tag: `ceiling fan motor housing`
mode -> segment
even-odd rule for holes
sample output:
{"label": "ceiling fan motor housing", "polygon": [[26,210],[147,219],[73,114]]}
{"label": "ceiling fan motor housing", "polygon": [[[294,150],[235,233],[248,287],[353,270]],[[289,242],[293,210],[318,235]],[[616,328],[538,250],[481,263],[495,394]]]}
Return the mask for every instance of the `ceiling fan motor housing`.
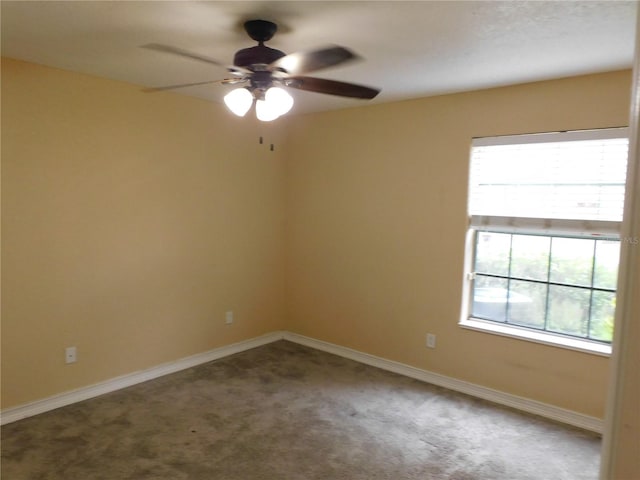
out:
{"label": "ceiling fan motor housing", "polygon": [[285,52],[262,45],[252,47],[243,49],[235,53],[234,60],[234,65],[237,66],[250,68],[253,65],[268,65],[280,58],[285,56]]}
{"label": "ceiling fan motor housing", "polygon": [[264,92],[268,89],[273,85],[273,79],[270,71],[257,71],[250,77],[250,90],[253,91],[256,98],[260,98],[264,96]]}
{"label": "ceiling fan motor housing", "polygon": [[239,50],[234,57],[234,65],[248,68],[254,65],[267,65],[284,56],[284,52],[265,46],[264,42],[270,40],[277,31],[277,25],[269,21],[256,19],[258,20],[250,20],[244,23],[245,30],[250,37],[259,43],[259,45],[252,47]]}

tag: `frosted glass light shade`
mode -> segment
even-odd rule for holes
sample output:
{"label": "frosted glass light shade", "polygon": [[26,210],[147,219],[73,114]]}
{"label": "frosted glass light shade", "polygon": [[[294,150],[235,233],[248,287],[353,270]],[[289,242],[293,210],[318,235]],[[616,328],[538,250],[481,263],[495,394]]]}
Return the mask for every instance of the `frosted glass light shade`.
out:
{"label": "frosted glass light shade", "polygon": [[270,121],[274,120],[279,117],[278,110],[275,104],[267,102],[266,100],[262,100],[258,99],[256,102],[256,115],[259,120],[264,121]]}
{"label": "frosted glass light shade", "polygon": [[272,87],[267,90],[265,94],[265,101],[270,104],[274,105],[274,107],[277,111],[279,116],[286,114],[293,106],[294,100],[288,92],[282,88],[278,87]]}
{"label": "frosted glass light shade", "polygon": [[239,88],[234,90],[233,90],[224,96],[224,102],[231,112],[238,116],[243,117],[251,107],[253,100],[253,95],[245,88]]}
{"label": "frosted glass light shade", "polygon": [[256,114],[258,119],[262,121],[271,121],[288,112],[293,107],[293,99],[284,89],[277,87],[272,87],[267,90],[264,97],[264,100],[257,100],[256,105]]}

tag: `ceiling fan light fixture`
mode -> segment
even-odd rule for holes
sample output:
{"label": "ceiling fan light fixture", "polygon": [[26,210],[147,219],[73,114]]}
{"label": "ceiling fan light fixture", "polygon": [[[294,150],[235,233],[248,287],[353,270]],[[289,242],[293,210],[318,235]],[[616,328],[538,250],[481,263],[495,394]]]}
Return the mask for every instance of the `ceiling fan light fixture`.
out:
{"label": "ceiling fan light fixture", "polygon": [[231,112],[238,116],[243,117],[251,107],[253,103],[253,96],[249,90],[245,88],[239,88],[233,90],[224,96],[224,103]]}
{"label": "ceiling fan light fixture", "polygon": [[[244,83],[245,87],[234,90],[225,95],[224,102],[231,112],[240,117],[245,116],[255,101],[257,118],[263,121],[271,121],[289,112],[295,102],[288,92],[276,85],[312,92],[362,99],[373,99],[381,90],[373,88],[345,82],[306,76],[307,73],[339,65],[360,58],[345,47],[331,46],[314,50],[290,54],[268,47],[264,43],[272,38],[277,29],[277,25],[269,21],[256,19],[245,22],[245,30],[259,45],[238,50],[234,56],[234,65],[227,67],[228,72],[235,77],[221,80],[182,84],[149,89],[145,91],[155,91],[173,89],[213,83],[231,84]],[[219,66],[224,66],[221,62],[203,55],[172,46],[152,43],[142,47]]]}

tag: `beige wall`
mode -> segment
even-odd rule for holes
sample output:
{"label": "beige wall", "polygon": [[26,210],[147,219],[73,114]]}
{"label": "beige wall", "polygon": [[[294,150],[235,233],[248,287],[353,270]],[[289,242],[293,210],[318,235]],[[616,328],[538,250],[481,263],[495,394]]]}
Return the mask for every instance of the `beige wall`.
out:
{"label": "beige wall", "polygon": [[[10,60],[2,61],[2,279],[2,409],[283,328],[471,382],[600,417],[603,413],[609,361],[604,358],[461,329],[457,324],[461,301],[468,154],[471,137],[627,125],[630,77],[627,71],[296,117],[269,125],[232,117],[219,105],[172,94],[143,94],[134,86]],[[65,366],[62,353],[69,344],[78,346],[79,363]],[[428,351],[424,346],[426,332],[438,335],[437,349]],[[224,311],[235,310],[236,324],[224,326]],[[275,141],[274,153],[266,146]]]}
{"label": "beige wall", "polygon": [[[469,148],[472,137],[620,126],[629,124],[630,71],[609,73],[304,116],[290,122],[287,166],[287,288],[288,330],[442,374],[598,417],[603,417],[609,366],[606,358],[459,328],[466,215],[466,198]],[[437,349],[425,349],[426,332],[437,334]]]}
{"label": "beige wall", "polygon": [[[7,408],[283,328],[284,314],[284,150],[277,124],[259,126],[227,114],[221,105],[168,93],[146,94],[131,85],[5,59],[2,63],[2,268],[3,290],[2,319],[2,408]],[[64,364],[64,348],[73,345],[78,348],[78,363]],[[223,323],[226,310],[234,310],[237,322],[229,327]],[[258,145],[259,135],[263,135],[268,144]],[[274,141],[274,153],[267,148]]]}

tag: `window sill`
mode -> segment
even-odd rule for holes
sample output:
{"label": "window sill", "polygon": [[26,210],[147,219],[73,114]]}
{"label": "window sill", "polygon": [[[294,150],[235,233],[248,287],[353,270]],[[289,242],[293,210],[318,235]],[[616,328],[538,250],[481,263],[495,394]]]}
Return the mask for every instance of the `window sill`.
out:
{"label": "window sill", "polygon": [[463,328],[510,337],[562,348],[608,357],[611,355],[611,346],[594,342],[552,334],[553,333],[535,331],[510,325],[496,323],[473,318],[461,320],[459,324]]}

